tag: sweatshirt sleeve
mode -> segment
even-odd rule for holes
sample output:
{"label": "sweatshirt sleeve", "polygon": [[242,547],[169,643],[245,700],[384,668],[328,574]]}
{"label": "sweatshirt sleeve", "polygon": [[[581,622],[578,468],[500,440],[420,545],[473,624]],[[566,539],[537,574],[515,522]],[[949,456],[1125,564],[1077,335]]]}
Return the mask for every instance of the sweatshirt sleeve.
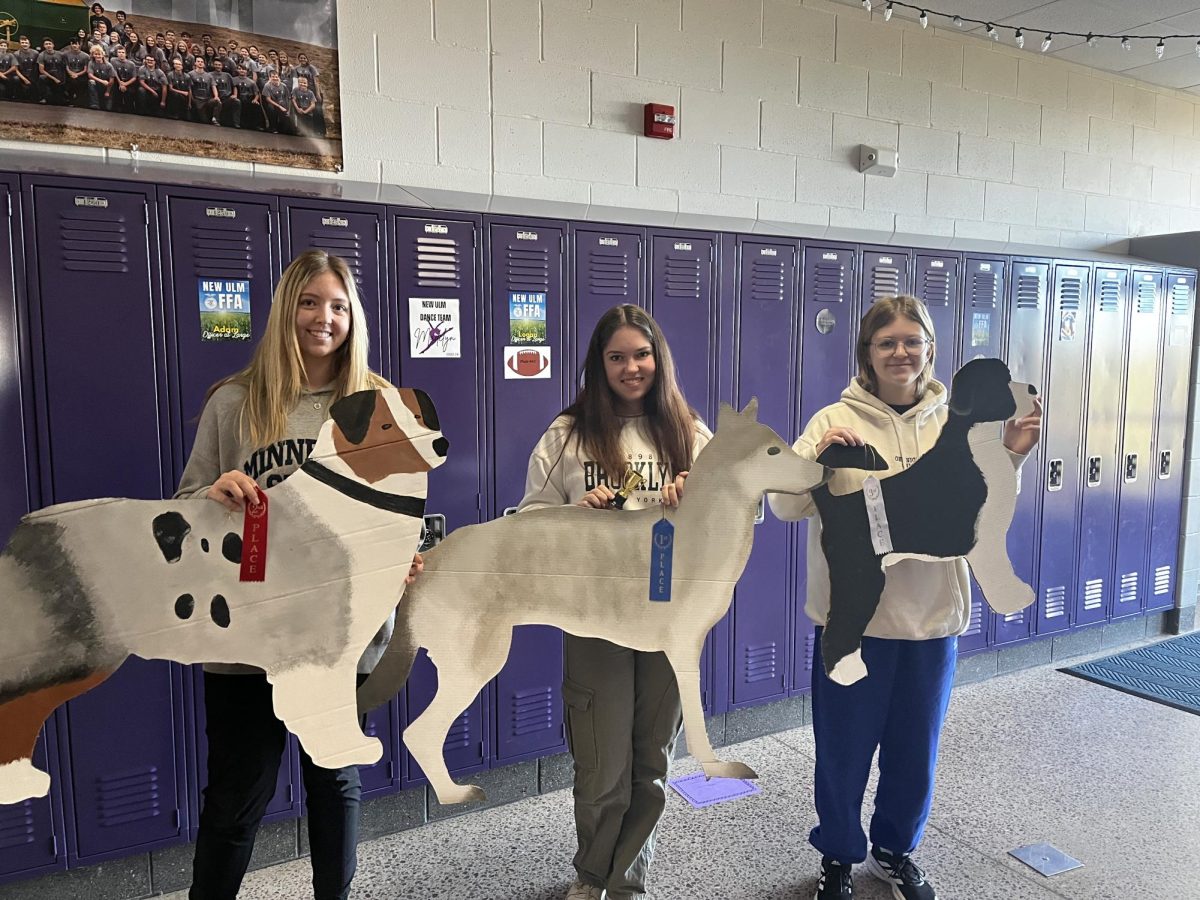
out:
{"label": "sweatshirt sleeve", "polygon": [[701,419],[697,418],[695,421],[695,432],[692,451],[693,467],[695,463],[695,460],[701,452],[713,438],[713,433]]}
{"label": "sweatshirt sleeve", "polygon": [[227,386],[221,388],[210,397],[201,414],[193,447],[177,490],[173,499],[191,499],[207,497],[208,490],[223,472],[221,448],[222,430],[227,424],[231,406],[235,409],[233,417],[236,424],[237,417],[236,413],[240,408],[240,398],[231,397],[232,389]]}
{"label": "sweatshirt sleeve", "polygon": [[[812,516],[816,511],[816,506],[810,493],[798,494],[767,493],[767,497],[770,508],[776,517],[784,521],[798,521]],[[792,446],[793,450],[804,459],[815,461],[817,456],[816,446],[827,427],[822,417],[817,415],[810,421],[809,425]]]}
{"label": "sweatshirt sleeve", "polygon": [[528,464],[525,493],[517,508],[518,512],[571,504],[577,499],[566,496],[565,479],[565,467],[569,462],[564,451],[567,430],[556,420],[540,439],[531,454]]}

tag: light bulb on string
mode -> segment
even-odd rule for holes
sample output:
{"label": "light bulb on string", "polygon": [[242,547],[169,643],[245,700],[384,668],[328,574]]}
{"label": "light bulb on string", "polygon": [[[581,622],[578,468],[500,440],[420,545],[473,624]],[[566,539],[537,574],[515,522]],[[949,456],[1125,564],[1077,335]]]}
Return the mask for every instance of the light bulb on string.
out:
{"label": "light bulb on string", "polygon": [[922,28],[925,29],[928,27],[929,22],[929,18],[925,9],[920,11],[919,21]]}
{"label": "light bulb on string", "polygon": [[1043,53],[1047,52],[1051,45],[1052,41],[1052,35],[1048,32],[1041,43],[1041,47],[1040,48]]}
{"label": "light bulb on string", "polygon": [[1089,32],[1087,36],[1086,42],[1088,47],[1093,47],[1096,45],[1097,39],[1094,34]]}
{"label": "light bulb on string", "polygon": [[1200,57],[1200,41],[1198,41],[1196,45],[1196,53],[1197,57]]}
{"label": "light bulb on string", "polygon": [[865,11],[870,12],[872,8],[872,0],[862,0],[862,5]]}
{"label": "light bulb on string", "polygon": [[1015,42],[1018,48],[1023,48],[1025,44],[1025,38],[1022,30],[1018,28],[1015,33]]}
{"label": "light bulb on string", "polygon": [[1130,41],[1128,37],[1122,37],[1120,45],[1122,50],[1127,51],[1131,49]]}
{"label": "light bulb on string", "polygon": [[999,36],[998,31],[992,23],[988,23],[986,29],[986,34],[994,41],[998,40]]}
{"label": "light bulb on string", "polygon": [[1165,42],[1161,37],[1155,48],[1156,58],[1160,60],[1163,59],[1165,51]]}
{"label": "light bulb on string", "polygon": [[960,28],[960,29],[964,27],[964,22],[960,15],[955,15],[952,20],[955,27]]}
{"label": "light bulb on string", "polygon": [[893,14],[894,8],[892,2],[888,2],[884,14],[884,21],[887,22],[891,20]]}

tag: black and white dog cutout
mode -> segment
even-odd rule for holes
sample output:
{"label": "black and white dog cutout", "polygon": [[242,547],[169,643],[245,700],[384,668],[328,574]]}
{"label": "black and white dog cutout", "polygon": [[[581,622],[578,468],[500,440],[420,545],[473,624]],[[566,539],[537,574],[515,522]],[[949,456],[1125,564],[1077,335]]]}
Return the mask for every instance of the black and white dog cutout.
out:
{"label": "black and white dog cutout", "polygon": [[[825,484],[811,494],[821,517],[821,545],[829,567],[830,609],[821,644],[826,674],[840,684],[849,685],[867,675],[861,656],[861,639],[879,604],[888,566],[904,558],[932,561],[965,558],[989,605],[999,614],[1013,614],[1034,602],[1034,590],[1017,577],[1007,554],[1006,535],[1014,513],[1018,482],[1017,465],[1002,443],[1003,422],[1032,413],[1037,389],[1028,384],[1012,382],[1007,366],[998,359],[976,359],[964,365],[953,377],[948,418],[934,446],[907,469],[865,486],[881,494],[886,525],[868,515],[869,498],[862,490],[835,496]],[[874,447],[829,446],[817,459],[826,467],[882,471],[889,468]]]}

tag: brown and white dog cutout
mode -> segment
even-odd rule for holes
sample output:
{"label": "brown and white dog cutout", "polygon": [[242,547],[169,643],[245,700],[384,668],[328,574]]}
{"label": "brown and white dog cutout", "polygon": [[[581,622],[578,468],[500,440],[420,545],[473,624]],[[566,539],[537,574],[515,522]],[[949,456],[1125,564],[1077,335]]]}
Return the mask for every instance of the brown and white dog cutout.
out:
{"label": "brown and white dog cutout", "polygon": [[239,663],[263,668],[274,687],[274,710],[317,764],[328,767],[374,763],[382,756],[379,741],[363,735],[355,710],[356,663],[400,599],[411,559],[421,537],[428,472],[443,462],[448,448],[431,401],[421,390],[392,388],[355,393],[333,404],[308,461],[287,480],[268,489],[268,535],[265,580],[240,582],[242,517],[207,499],[153,501],[103,499],[53,506],[24,517],[0,558],[0,608],[6,626],[0,630],[0,804],[45,795],[50,778],[32,765],[31,756],[42,723],[58,705],[100,683],[130,655],[188,663]]}

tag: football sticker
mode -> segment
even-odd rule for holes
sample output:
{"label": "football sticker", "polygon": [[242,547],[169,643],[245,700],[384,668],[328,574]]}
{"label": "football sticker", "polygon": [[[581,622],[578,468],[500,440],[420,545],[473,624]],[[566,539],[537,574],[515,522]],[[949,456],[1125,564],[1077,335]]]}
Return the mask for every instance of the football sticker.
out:
{"label": "football sticker", "polygon": [[509,379],[549,379],[551,375],[551,349],[547,347],[534,347],[506,346],[504,352],[504,378]]}

